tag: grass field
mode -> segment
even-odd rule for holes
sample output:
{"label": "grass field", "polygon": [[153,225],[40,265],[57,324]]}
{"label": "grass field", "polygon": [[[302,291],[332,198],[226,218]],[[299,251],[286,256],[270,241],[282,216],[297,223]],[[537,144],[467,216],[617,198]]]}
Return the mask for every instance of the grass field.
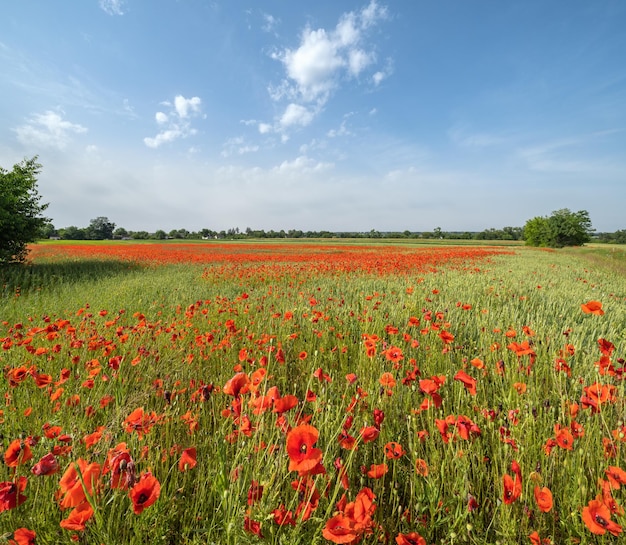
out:
{"label": "grass field", "polygon": [[0,336],[4,400],[0,413],[4,465],[0,471],[0,542],[45,544],[74,543],[94,544],[391,543],[401,544],[617,543],[621,539],[626,493],[624,365],[626,342],[626,253],[617,247],[598,246],[554,251],[512,246],[451,246],[330,241],[312,243],[76,244],[47,243],[34,246],[28,267],[1,269]]}

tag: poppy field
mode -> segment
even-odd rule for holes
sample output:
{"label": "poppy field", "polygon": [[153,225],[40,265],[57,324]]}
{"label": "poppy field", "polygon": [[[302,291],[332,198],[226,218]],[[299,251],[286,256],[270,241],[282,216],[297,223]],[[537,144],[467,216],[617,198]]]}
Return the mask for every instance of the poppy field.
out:
{"label": "poppy field", "polygon": [[626,276],[614,269],[592,265],[587,256],[574,250],[552,251],[519,247],[234,243],[201,244],[42,244],[33,246],[28,267],[0,270],[0,358],[3,399],[0,408],[0,543],[19,544],[329,544],[384,543],[402,545],[528,543],[532,545],[618,543],[623,537],[626,497]]}

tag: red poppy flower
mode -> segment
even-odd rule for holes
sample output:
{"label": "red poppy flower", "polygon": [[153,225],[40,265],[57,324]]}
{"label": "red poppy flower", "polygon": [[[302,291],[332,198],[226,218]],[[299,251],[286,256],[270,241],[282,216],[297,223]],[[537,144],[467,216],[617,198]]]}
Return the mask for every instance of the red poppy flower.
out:
{"label": "red poppy flower", "polygon": [[605,473],[609,482],[614,489],[619,489],[621,485],[626,484],[626,472],[620,468],[616,466],[609,466]]}
{"label": "red poppy flower", "polygon": [[136,515],[141,514],[143,510],[156,502],[160,494],[160,482],[148,471],[141,475],[140,479],[132,488],[129,493],[130,498],[133,504],[133,510]]}
{"label": "red poppy flower", "polygon": [[404,534],[401,533],[396,536],[395,540],[397,545],[427,545],[426,540],[419,534],[415,532],[410,532],[412,533]]}
{"label": "red poppy flower", "polygon": [[179,461],[178,467],[181,472],[194,468],[197,464],[196,455],[197,457],[196,448],[194,447],[190,447],[182,451],[181,457]]}
{"label": "red poppy flower", "polygon": [[396,459],[402,457],[406,453],[403,448],[402,445],[396,442],[388,442],[384,448],[386,457],[389,459]]}
{"label": "red poppy flower", "polygon": [[429,472],[429,468],[427,463],[424,459],[418,458],[415,463],[415,466],[417,474],[424,477],[428,476]]}
{"label": "red poppy flower", "polygon": [[614,349],[615,348],[613,343],[601,337],[598,341],[598,346],[602,354],[606,356],[611,356],[612,353]]}
{"label": "red poppy flower", "polygon": [[552,509],[553,505],[553,501],[552,494],[549,488],[545,487],[541,488],[539,486],[535,486],[534,490],[534,494],[535,500],[540,511],[547,513]]}
{"label": "red poppy flower", "polygon": [[27,498],[21,493],[25,490],[27,483],[26,477],[20,477],[14,482],[0,482],[0,513],[4,511],[12,509],[19,506],[26,501]]}
{"label": "red poppy flower", "polygon": [[99,426],[96,431],[83,437],[83,442],[86,448],[88,449],[95,445],[102,439],[103,433],[107,426]]}
{"label": "red poppy flower", "polygon": [[384,476],[388,472],[388,468],[387,464],[383,463],[384,464],[372,464],[367,472],[367,476],[374,479],[378,479]]}
{"label": "red poppy flower", "polygon": [[583,303],[580,307],[585,314],[594,314],[597,316],[601,316],[604,314],[604,310],[602,310],[602,303],[599,301],[590,301],[587,303]]}
{"label": "red poppy flower", "polygon": [[249,533],[251,533],[255,535],[261,539],[265,538],[264,537],[261,530],[261,525],[258,521],[251,519],[246,515],[244,518],[244,530]]}
{"label": "red poppy flower", "polygon": [[367,530],[371,527],[372,521],[371,517],[376,509],[376,505],[374,503],[375,496],[371,489],[367,487],[363,487],[359,492],[356,497],[354,502],[346,506],[346,514],[350,514],[355,522],[355,529],[360,532],[363,532]]}
{"label": "red poppy flower", "polygon": [[59,471],[59,465],[57,460],[53,453],[49,453],[45,455],[32,467],[31,472],[35,475],[39,476],[46,475],[51,475]]}
{"label": "red poppy flower", "polygon": [[503,477],[504,492],[503,499],[505,504],[512,504],[521,496],[522,490],[522,480],[521,471],[518,463],[514,460],[511,464],[511,469],[516,476],[512,477],[506,473]]}
{"label": "red poppy flower", "polygon": [[396,381],[392,373],[386,372],[381,375],[379,382],[384,388],[394,388],[396,384]]}
{"label": "red poppy flower", "polygon": [[307,474],[315,468],[321,460],[323,455],[322,451],[314,446],[318,439],[319,433],[317,429],[311,425],[307,424],[301,424],[290,431],[287,436],[286,446],[288,455],[290,459],[288,471],[297,471],[301,476]]}
{"label": "red poppy flower", "polygon": [[32,459],[32,453],[28,442],[18,439],[14,439],[9,445],[9,446],[5,452],[4,457],[5,464],[9,467],[17,467],[29,460]]}
{"label": "red poppy flower", "polygon": [[295,526],[296,524],[291,510],[287,510],[284,504],[280,504],[279,508],[273,510],[272,514],[274,522],[280,526],[287,526],[285,525]]}
{"label": "red poppy flower", "polygon": [[250,380],[246,373],[241,372],[236,374],[231,378],[227,381],[222,390],[225,394],[230,395],[236,398],[241,394],[247,393],[250,382]]}
{"label": "red poppy flower", "polygon": [[589,314],[600,315],[604,315],[604,311],[602,308],[602,303],[597,301],[590,301],[584,304],[581,304],[581,308],[584,313]]}
{"label": "red poppy flower", "polygon": [[324,538],[336,544],[348,544],[353,542],[360,536],[355,530],[355,523],[351,518],[343,514],[338,514],[328,520],[322,532]]}
{"label": "red poppy flower", "polygon": [[74,508],[69,514],[68,517],[60,522],[60,527],[67,530],[80,531],[84,531],[86,522],[93,516],[94,512],[89,502],[85,500]]}
{"label": "red poppy flower", "polygon": [[59,486],[60,508],[64,509],[76,507],[86,500],[86,493],[92,495],[101,473],[101,466],[97,463],[89,463],[83,459],[79,459],[75,463],[71,463],[64,473],[59,482]]}
{"label": "red poppy flower", "polygon": [[285,396],[275,399],[273,403],[273,412],[280,414],[282,414],[290,410],[298,405],[299,399],[294,395],[289,394]]}
{"label": "red poppy flower", "polygon": [[373,441],[377,439],[380,433],[380,430],[374,426],[366,426],[361,429],[359,433],[361,437],[363,443],[368,443]]}
{"label": "red poppy flower", "polygon": [[385,355],[386,359],[394,363],[401,361],[404,357],[401,349],[395,346],[391,346],[385,351]]}
{"label": "red poppy flower", "polygon": [[455,337],[453,334],[445,330],[442,330],[438,335],[442,341],[446,344],[449,344],[453,342]]}
{"label": "red poppy flower", "polygon": [[548,538],[544,538],[542,539],[537,531],[534,531],[528,536],[532,545],[551,545],[552,541]]}
{"label": "red poppy flower", "polygon": [[515,502],[521,495],[522,489],[522,485],[516,477],[514,478],[507,474],[505,474],[503,478],[504,492],[503,500],[505,504],[511,504]]}
{"label": "red poppy flower", "polygon": [[263,493],[264,487],[257,482],[256,480],[252,480],[248,490],[247,497],[247,503],[250,507],[255,503],[261,500]]}
{"label": "red poppy flower", "polygon": [[460,381],[464,386],[469,393],[474,396],[476,395],[476,383],[477,383],[476,379],[472,377],[462,370],[460,370],[454,375],[454,380]]}
{"label": "red poppy flower", "polygon": [[608,530],[613,536],[618,536],[622,531],[622,527],[610,519],[611,513],[609,509],[604,503],[600,495],[596,499],[592,500],[583,508],[582,515],[583,522],[592,533],[599,535],[604,535]]}
{"label": "red poppy flower", "polygon": [[624,510],[617,502],[614,498],[612,494],[612,487],[609,481],[599,479],[602,490],[602,498],[603,502],[609,509],[611,513],[620,516],[624,514]]}
{"label": "red poppy flower", "polygon": [[35,545],[36,533],[35,531],[24,528],[19,528],[14,531],[12,539],[9,539],[9,545]]}
{"label": "red poppy flower", "polygon": [[555,424],[555,432],[556,434],[555,439],[558,446],[564,449],[569,450],[573,450],[573,437],[568,427],[562,427],[561,428],[559,424]]}
{"label": "red poppy flower", "polygon": [[153,426],[159,419],[155,412],[149,413],[145,413],[141,406],[130,413],[124,421],[123,423],[125,431],[128,433],[136,432],[139,438],[142,439],[144,434],[149,432]]}

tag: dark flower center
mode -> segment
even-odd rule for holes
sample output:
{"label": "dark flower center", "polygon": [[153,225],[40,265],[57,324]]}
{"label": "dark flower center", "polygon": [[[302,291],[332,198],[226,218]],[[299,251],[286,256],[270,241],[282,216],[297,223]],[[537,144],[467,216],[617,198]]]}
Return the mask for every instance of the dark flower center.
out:
{"label": "dark flower center", "polygon": [[608,522],[601,516],[597,514],[596,514],[594,518],[596,522],[597,523],[601,526],[603,527],[607,527],[608,526]]}

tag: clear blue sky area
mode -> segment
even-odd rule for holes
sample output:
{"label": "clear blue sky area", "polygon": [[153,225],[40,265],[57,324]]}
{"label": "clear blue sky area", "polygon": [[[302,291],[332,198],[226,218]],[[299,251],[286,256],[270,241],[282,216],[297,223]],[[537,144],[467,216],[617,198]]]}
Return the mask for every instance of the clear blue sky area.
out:
{"label": "clear blue sky area", "polygon": [[0,165],[7,169],[23,158],[38,155],[43,166],[38,187],[55,227],[84,226],[100,215],[129,230],[250,228],[353,231],[426,230],[470,231],[524,225],[527,219],[560,209],[587,210],[597,232],[626,229],[626,0],[388,0],[291,2],[277,0],[22,0],[0,4]]}

